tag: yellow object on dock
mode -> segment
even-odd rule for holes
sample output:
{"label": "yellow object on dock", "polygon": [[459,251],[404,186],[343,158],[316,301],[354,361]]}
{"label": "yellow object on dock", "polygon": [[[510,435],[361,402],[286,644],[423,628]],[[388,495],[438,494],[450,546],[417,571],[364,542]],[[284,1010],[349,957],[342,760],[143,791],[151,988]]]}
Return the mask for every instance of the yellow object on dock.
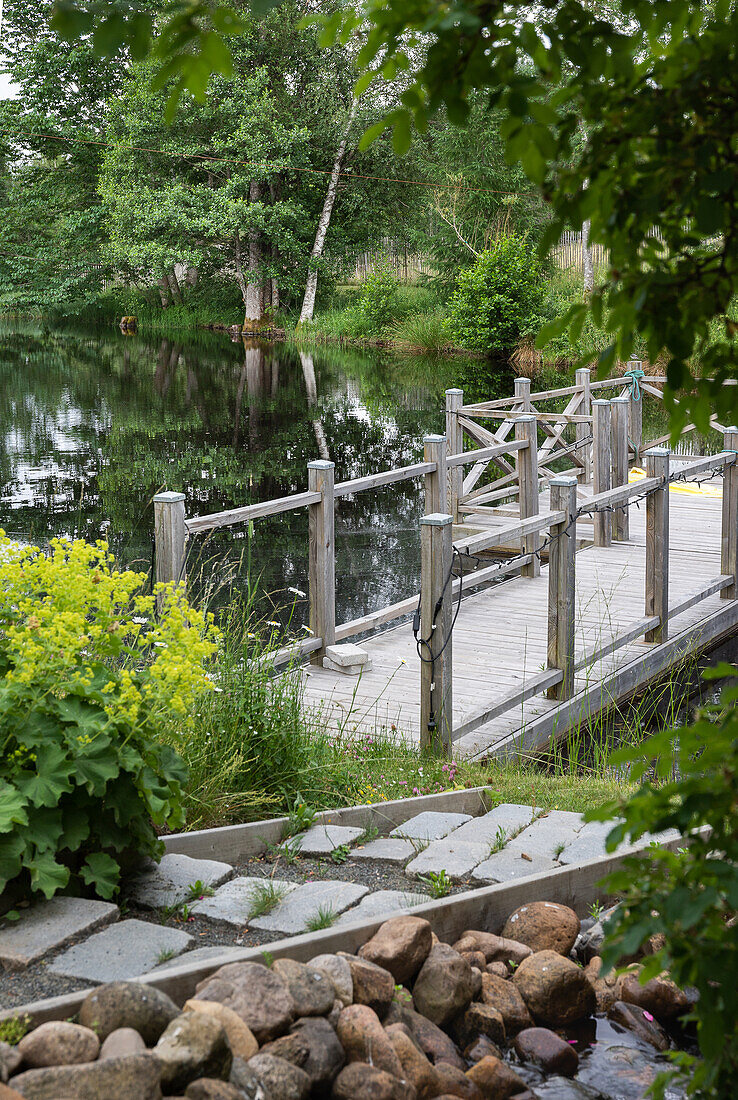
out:
{"label": "yellow object on dock", "polygon": [[[720,499],[723,497],[722,486],[716,486],[685,481],[670,484],[670,491]],[[646,477],[646,471],[637,467],[633,467],[629,473],[629,483],[634,483]]]}

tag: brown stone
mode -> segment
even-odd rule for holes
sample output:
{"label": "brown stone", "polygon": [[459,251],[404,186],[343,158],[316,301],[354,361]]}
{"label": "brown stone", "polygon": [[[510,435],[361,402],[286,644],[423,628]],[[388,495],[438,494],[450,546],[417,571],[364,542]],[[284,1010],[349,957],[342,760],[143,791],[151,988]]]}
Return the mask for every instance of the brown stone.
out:
{"label": "brown stone", "polygon": [[448,1035],[428,1019],[412,1009],[400,1007],[397,1011],[397,1017],[407,1025],[426,1056],[432,1064],[436,1066],[442,1063],[450,1064],[461,1069],[465,1068],[463,1061],[459,1055],[455,1045]]}
{"label": "brown stone", "polygon": [[78,1100],[161,1100],[160,1075],[160,1066],[156,1058],[148,1053],[127,1057],[69,1066],[33,1069],[20,1074],[12,1079],[13,1088],[27,1100],[60,1100],[71,1097]]}
{"label": "brown stone", "polygon": [[153,1052],[161,1065],[161,1082],[171,1094],[181,1091],[192,1081],[200,1077],[227,1078],[231,1068],[232,1056],[224,1027],[214,1016],[198,1012],[184,1012],[169,1024],[156,1045]]}
{"label": "brown stone", "polygon": [[418,1100],[429,1100],[438,1094],[438,1081],[435,1069],[412,1038],[402,1030],[405,1025],[398,1024],[393,1026],[393,1030],[387,1032],[402,1067],[402,1077],[411,1082],[416,1091]]}
{"label": "brown stone", "polygon": [[414,1000],[419,1013],[441,1027],[449,1023],[467,1008],[473,997],[473,980],[470,966],[466,959],[448,945],[439,942],[431,951],[416,979],[413,991]]}
{"label": "brown stone", "polygon": [[95,1032],[86,1027],[64,1021],[55,1020],[43,1023],[22,1038],[16,1047],[27,1068],[70,1065],[91,1062],[97,1058],[100,1048],[100,1041]]}
{"label": "brown stone", "polygon": [[498,1058],[488,1055],[467,1071],[467,1076],[478,1086],[483,1096],[489,1100],[506,1100],[510,1097],[525,1090],[526,1086],[524,1081],[505,1063]]}
{"label": "brown stone", "polygon": [[244,1092],[232,1084],[221,1080],[210,1078],[202,1078],[191,1083],[185,1091],[185,1097],[189,1100],[244,1100]]}
{"label": "brown stone", "polygon": [[274,962],[272,970],[286,982],[294,1002],[295,1015],[299,1017],[322,1016],[330,1013],[335,997],[335,988],[328,975],[319,970],[290,959],[279,959]]}
{"label": "brown stone", "polygon": [[472,996],[475,1001],[480,998],[482,990],[482,971],[475,966],[471,966],[472,986]]}
{"label": "brown stone", "polygon": [[367,1062],[397,1077],[402,1077],[402,1066],[390,1039],[385,1032],[375,1012],[366,1005],[354,1004],[345,1008],[339,1017],[337,1029],[337,1036],[345,1051],[347,1062]]}
{"label": "brown stone", "polygon": [[496,1044],[500,1045],[505,1042],[505,1028],[502,1015],[497,1009],[487,1004],[474,1002],[470,1005],[462,1016],[458,1018],[454,1025],[456,1033],[463,1046],[477,1036],[483,1035],[489,1038]]}
{"label": "brown stone", "polygon": [[531,1027],[520,1032],[515,1038],[514,1045],[516,1051],[521,1059],[538,1065],[547,1073],[570,1077],[575,1075],[578,1068],[579,1058],[575,1048],[554,1032],[545,1028]]}
{"label": "brown stone", "polygon": [[370,1007],[380,1018],[384,1018],[393,1000],[395,989],[395,981],[393,975],[386,969],[368,960],[353,956],[346,956],[350,966],[353,985],[353,1003]]}
{"label": "brown stone", "polygon": [[415,916],[401,916],[386,921],[369,941],[361,947],[358,953],[360,957],[374,963],[390,972],[397,983],[402,984],[412,981],[422,966],[431,950],[431,927],[428,921]]}
{"label": "brown stone", "polygon": [[261,1053],[266,1053],[283,1059],[294,1065],[304,1068],[309,1056],[309,1046],[306,1040],[298,1034],[291,1033],[264,1045],[261,1049]]}
{"label": "brown stone", "polygon": [[486,970],[486,957],[483,952],[476,950],[465,950],[459,951],[467,960],[472,967],[475,967],[482,971]]}
{"label": "brown stone", "polygon": [[482,976],[482,999],[484,1003],[497,1009],[500,1013],[504,1022],[505,1032],[509,1037],[513,1035],[524,1028],[532,1026],[533,1022],[527,1007],[518,989],[513,982],[485,972]]}
{"label": "brown stone", "polygon": [[451,1066],[446,1063],[441,1063],[435,1067],[437,1076],[438,1086],[444,1090],[443,1095],[458,1097],[462,1100],[483,1100],[483,1095],[478,1087],[461,1069]]}
{"label": "brown stone", "polygon": [[660,1020],[670,1020],[684,1014],[690,1007],[689,1000],[683,991],[669,978],[665,975],[658,976],[641,985],[636,974],[625,974],[620,981],[620,1000],[640,1007],[649,1012]]}
{"label": "brown stone", "polygon": [[650,1012],[636,1005],[621,1001],[616,1001],[609,1010],[609,1018],[647,1042],[659,1051],[665,1051],[669,1049],[671,1044],[667,1033]]}
{"label": "brown stone", "polygon": [[11,1075],[17,1072],[22,1060],[17,1047],[4,1041],[0,1041],[0,1083],[6,1082]]}
{"label": "brown stone", "polygon": [[555,951],[545,950],[534,954],[522,962],[513,975],[513,979],[534,1019],[539,1023],[556,1028],[566,1026],[595,1012],[596,1000],[594,989],[581,968]]}
{"label": "brown stone", "polygon": [[246,1061],[256,1054],[259,1048],[255,1037],[250,1028],[237,1013],[225,1005],[218,1002],[198,999],[192,999],[185,1002],[184,1011],[190,1011],[202,1013],[213,1017],[221,1024],[226,1034],[231,1051],[234,1057],[238,1057]]}
{"label": "brown stone", "polygon": [[486,1056],[503,1057],[500,1048],[490,1039],[484,1035],[479,1035],[475,1040],[467,1045],[464,1050],[464,1057],[468,1063],[476,1063]]}
{"label": "brown stone", "polygon": [[311,1090],[311,1082],[309,1076],[299,1067],[281,1058],[261,1052],[250,1060],[246,1068],[256,1074],[268,1097],[283,1100],[307,1100]]}
{"label": "brown stone", "polygon": [[147,1046],[155,1044],[169,1023],[180,1014],[180,1010],[173,1000],[153,986],[132,981],[108,983],[91,991],[82,1003],[79,1014],[79,1023],[93,1030],[102,1042],[114,1030],[129,1027],[139,1032]]}
{"label": "brown stone", "polygon": [[500,961],[493,961],[495,962],[488,963],[486,969],[488,973],[506,980],[510,975],[510,971],[506,964]]}
{"label": "brown stone", "polygon": [[353,1003],[353,987],[350,968],[347,957],[335,954],[321,954],[313,958],[308,965],[313,969],[326,974],[334,985],[335,995],[346,1005]]}
{"label": "brown stone", "polygon": [[13,1088],[8,1086],[0,1081],[0,1100],[23,1100],[23,1097]]}
{"label": "brown stone", "polygon": [[500,961],[504,963],[512,962],[518,964],[526,957],[532,953],[531,949],[517,940],[480,931],[469,930],[463,933],[462,938],[453,946],[457,950],[479,950],[484,954],[488,964],[495,961]]}
{"label": "brown stone", "polygon": [[216,1001],[233,1010],[248,1026],[259,1043],[266,1042],[285,1032],[295,1017],[294,1001],[287,985],[280,976],[261,964],[248,962],[237,962],[223,966],[207,979],[197,985],[195,1000]]}
{"label": "brown stone", "polygon": [[567,906],[551,902],[534,902],[520,907],[511,914],[502,931],[503,937],[513,938],[528,946],[535,952],[551,950],[567,956],[571,951],[580,929],[580,922],[575,912]]}
{"label": "brown stone", "polygon": [[115,1057],[123,1057],[141,1053],[146,1050],[146,1046],[140,1034],[132,1028],[120,1028],[112,1032],[105,1040],[100,1049],[99,1060],[104,1060]]}
{"label": "brown stone", "polygon": [[333,1087],[332,1100],[416,1100],[417,1093],[410,1082],[400,1080],[386,1072],[364,1063],[355,1063],[345,1067],[337,1077]]}

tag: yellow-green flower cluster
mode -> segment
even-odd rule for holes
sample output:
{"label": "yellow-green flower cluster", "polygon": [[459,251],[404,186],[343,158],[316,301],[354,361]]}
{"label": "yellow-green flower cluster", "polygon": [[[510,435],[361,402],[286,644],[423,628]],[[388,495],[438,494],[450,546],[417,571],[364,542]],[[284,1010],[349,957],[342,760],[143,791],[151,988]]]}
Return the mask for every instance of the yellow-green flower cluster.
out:
{"label": "yellow-green flower cluster", "polygon": [[0,530],[0,645],[9,666],[7,680],[39,694],[86,694],[104,668],[104,682],[99,688],[109,719],[135,727],[156,717],[188,718],[197,695],[211,687],[204,667],[216,649],[216,633],[211,617],[189,606],[182,588],[159,585],[153,595],[145,595],[146,574],[117,568],[104,540],[91,544],[82,540],[52,539],[47,553],[34,546],[18,546]]}

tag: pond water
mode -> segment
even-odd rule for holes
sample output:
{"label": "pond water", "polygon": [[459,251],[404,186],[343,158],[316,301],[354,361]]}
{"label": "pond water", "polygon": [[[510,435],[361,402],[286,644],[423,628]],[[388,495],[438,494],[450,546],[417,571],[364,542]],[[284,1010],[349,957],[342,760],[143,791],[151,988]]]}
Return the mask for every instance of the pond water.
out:
{"label": "pond water", "polygon": [[[303,355],[289,345],[232,342],[226,334],[187,334],[177,341],[145,335],[125,336],[113,328],[94,332],[44,330],[40,325],[0,322],[0,527],[17,540],[43,543],[54,535],[108,540],[121,564],[152,565],[153,495],[164,488],[185,492],[187,516],[204,514],[305,490],[307,461],[321,457],[335,461],[337,481],[419,461],[424,433],[444,431],[444,388],[464,383],[465,360],[416,358],[386,351],[319,349]],[[413,592],[419,580],[419,520],[422,502],[419,481],[408,481],[337,503],[337,621],[351,619]],[[300,625],[306,617],[304,600],[288,611],[289,587],[305,592],[307,585],[307,516],[305,510],[255,522],[251,536],[246,525],[190,540],[189,575],[210,585],[216,602],[223,602],[230,585],[255,584]],[[512,393],[511,376],[490,370],[490,396]]]}

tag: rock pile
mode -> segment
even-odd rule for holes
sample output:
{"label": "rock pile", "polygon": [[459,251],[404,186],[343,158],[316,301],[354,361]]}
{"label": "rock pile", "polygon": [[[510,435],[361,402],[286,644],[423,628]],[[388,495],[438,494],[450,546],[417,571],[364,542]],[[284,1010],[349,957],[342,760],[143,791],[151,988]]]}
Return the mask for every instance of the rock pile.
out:
{"label": "rock pile", "polygon": [[0,1100],[161,1100],[162,1096],[204,1100],[453,1100],[531,1100],[535,1097],[595,1097],[587,1084],[566,1085],[579,1072],[579,1054],[560,1032],[600,1011],[655,1052],[667,1049],[671,1042],[660,1021],[670,1021],[688,1008],[687,997],[665,976],[640,985],[634,969],[617,978],[600,978],[600,957],[592,954],[585,968],[569,957],[581,931],[578,917],[564,905],[534,902],[513,912],[499,935],[469,929],[452,945],[438,941],[427,921],[411,915],[389,919],[355,954],[319,954],[307,964],[280,958],[269,967],[255,962],[233,962],[212,973],[181,1007],[156,988],[131,981],[98,986],[84,1000],[77,1022],[47,1021],[30,1032],[14,1047],[0,1043]]}

